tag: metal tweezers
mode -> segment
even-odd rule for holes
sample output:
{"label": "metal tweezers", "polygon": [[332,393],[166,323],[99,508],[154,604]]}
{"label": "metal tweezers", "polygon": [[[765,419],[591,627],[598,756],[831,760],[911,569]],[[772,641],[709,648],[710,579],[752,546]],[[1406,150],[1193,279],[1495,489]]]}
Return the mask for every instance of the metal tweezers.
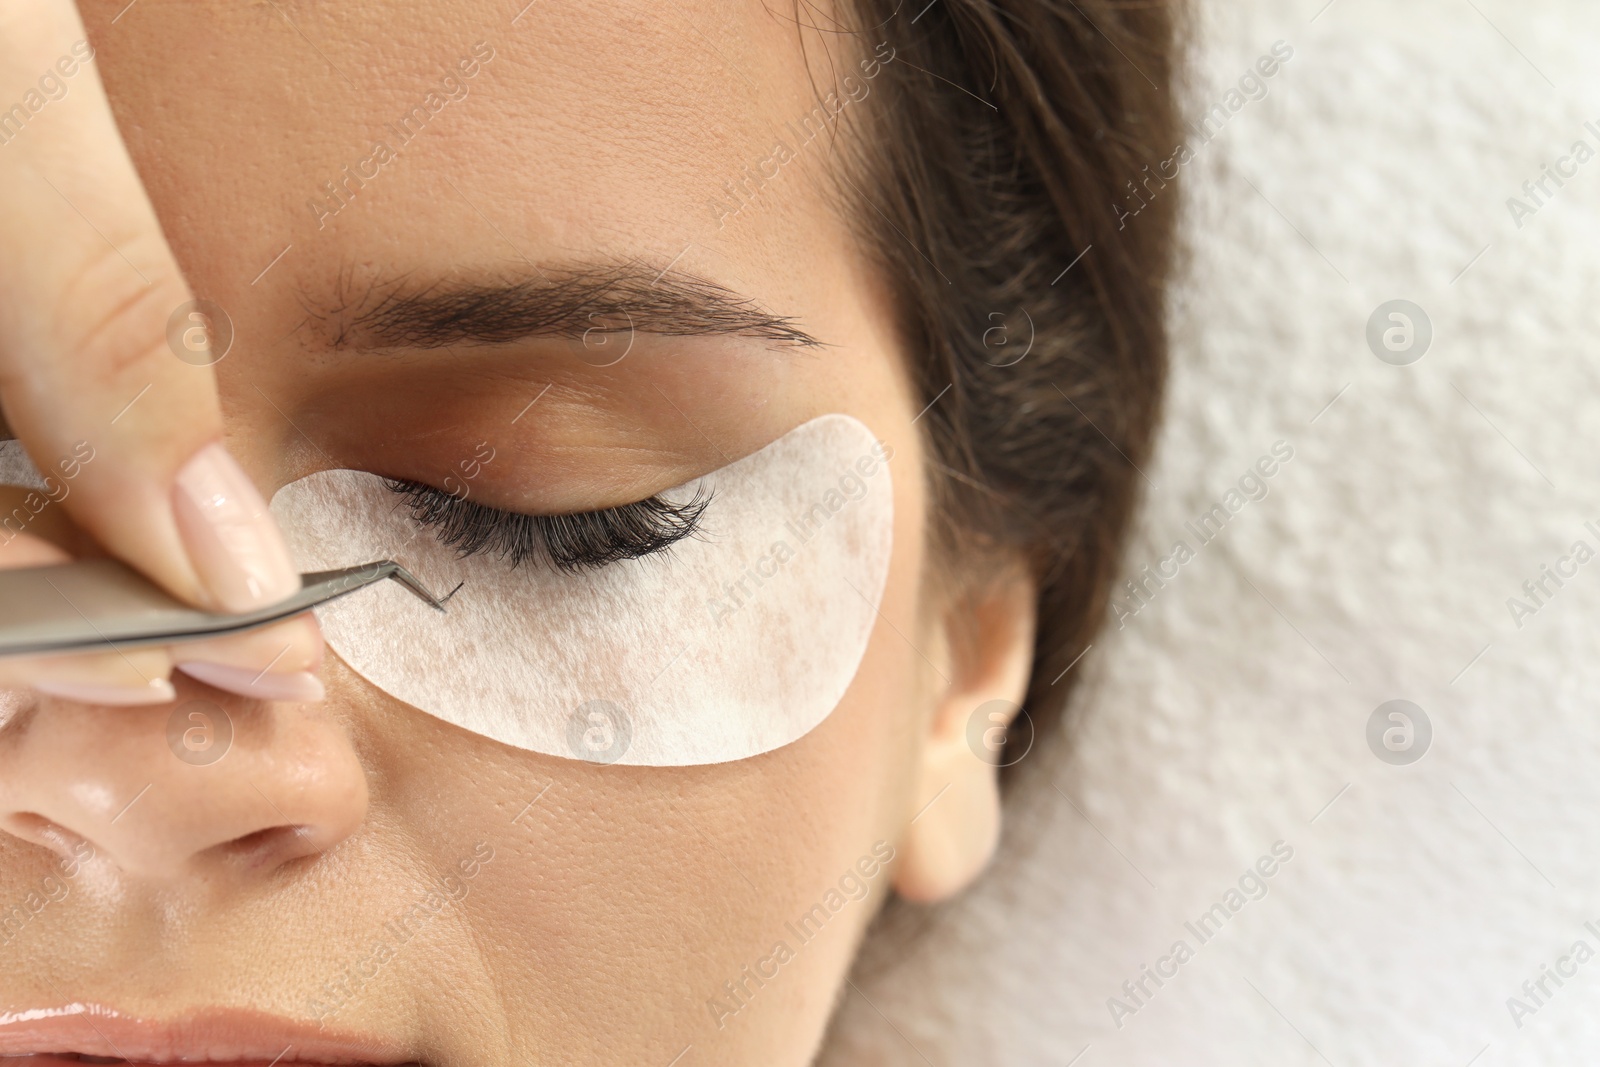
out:
{"label": "metal tweezers", "polygon": [[386,560],[341,569],[303,574],[301,590],[277,604],[245,614],[216,614],[181,603],[129,567],[113,559],[96,559],[49,566],[0,570],[0,656],[81,652],[99,648],[155,645],[242,632],[283,620],[391,577],[430,606],[440,611],[460,587],[439,598],[397,562]]}

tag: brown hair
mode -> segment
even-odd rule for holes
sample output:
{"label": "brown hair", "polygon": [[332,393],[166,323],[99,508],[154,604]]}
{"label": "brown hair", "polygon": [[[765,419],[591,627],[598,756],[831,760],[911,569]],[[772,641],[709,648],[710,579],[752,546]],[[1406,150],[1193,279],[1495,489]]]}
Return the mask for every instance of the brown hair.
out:
{"label": "brown hair", "polygon": [[849,167],[862,181],[854,212],[892,290],[899,331],[927,412],[919,419],[928,443],[939,522],[936,535],[943,558],[1024,559],[1040,583],[1039,630],[1027,708],[1039,729],[1059,718],[1071,679],[1060,675],[1090,643],[1102,620],[1157,419],[1167,362],[1163,296],[1171,258],[1176,195],[1149,167],[1170,155],[1181,134],[1173,95],[1175,5],[1146,0],[912,0],[920,15],[897,0],[851,0],[865,46],[887,37],[895,56],[876,74],[865,136],[851,138]]}

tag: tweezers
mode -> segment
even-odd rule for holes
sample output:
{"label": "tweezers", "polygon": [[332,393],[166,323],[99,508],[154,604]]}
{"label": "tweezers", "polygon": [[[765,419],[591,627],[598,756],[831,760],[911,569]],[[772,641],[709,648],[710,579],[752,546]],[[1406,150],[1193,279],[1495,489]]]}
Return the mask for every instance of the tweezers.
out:
{"label": "tweezers", "polygon": [[286,619],[386,579],[393,579],[441,613],[459,586],[441,599],[397,562],[385,560],[346,568],[302,574],[302,589],[279,603],[244,614],[211,613],[180,602],[129,567],[113,559],[96,559],[41,567],[0,570],[0,656],[54,654],[163,644],[243,632]]}

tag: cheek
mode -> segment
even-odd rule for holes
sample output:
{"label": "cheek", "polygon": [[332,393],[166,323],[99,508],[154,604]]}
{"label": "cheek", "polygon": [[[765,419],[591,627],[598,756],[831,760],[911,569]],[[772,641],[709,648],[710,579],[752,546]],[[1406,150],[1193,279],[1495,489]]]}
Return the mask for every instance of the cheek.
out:
{"label": "cheek", "polygon": [[[761,756],[714,765],[670,768],[595,765],[515,750],[407,709],[344,671],[334,697],[350,686],[364,692],[373,721],[387,724],[371,733],[376,778],[392,786],[374,799],[396,827],[425,827],[427,841],[490,840],[496,856],[473,881],[466,906],[481,940],[500,946],[499,994],[511,1003],[565,1005],[560,1033],[543,1033],[539,1012],[515,1020],[528,1047],[558,1047],[580,1060],[571,1034],[608,1034],[616,1018],[629,1017],[676,1050],[691,1042],[708,1062],[763,1062],[775,1049],[808,1047],[822,1027],[862,931],[888,894],[890,871],[879,868],[862,900],[848,900],[804,943],[791,928],[881,841],[895,847],[911,801],[918,744],[935,675],[908,638],[922,632],[923,500],[914,444],[895,457],[894,546],[880,611],[858,670],[836,709],[802,739]],[[779,941],[795,952],[721,1029],[706,1002],[727,997],[725,985],[768,958]],[[597,1063],[615,1055],[596,1045]],[[639,1005],[660,1005],[646,1020]]]}

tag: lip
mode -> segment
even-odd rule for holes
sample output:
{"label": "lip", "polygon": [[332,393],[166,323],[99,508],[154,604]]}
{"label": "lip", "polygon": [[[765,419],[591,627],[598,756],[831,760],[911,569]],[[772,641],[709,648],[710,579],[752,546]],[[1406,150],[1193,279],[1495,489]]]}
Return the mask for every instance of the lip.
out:
{"label": "lip", "polygon": [[74,1003],[59,1007],[0,1012],[0,1067],[76,1067],[80,1061],[58,1059],[64,1055],[112,1057],[137,1065],[228,1063],[238,1067],[289,1067],[300,1064],[363,1066],[416,1064],[417,1060],[393,1043],[367,1034],[339,1031],[250,1010],[206,1009],[166,1021],[139,1018],[102,1005]]}

